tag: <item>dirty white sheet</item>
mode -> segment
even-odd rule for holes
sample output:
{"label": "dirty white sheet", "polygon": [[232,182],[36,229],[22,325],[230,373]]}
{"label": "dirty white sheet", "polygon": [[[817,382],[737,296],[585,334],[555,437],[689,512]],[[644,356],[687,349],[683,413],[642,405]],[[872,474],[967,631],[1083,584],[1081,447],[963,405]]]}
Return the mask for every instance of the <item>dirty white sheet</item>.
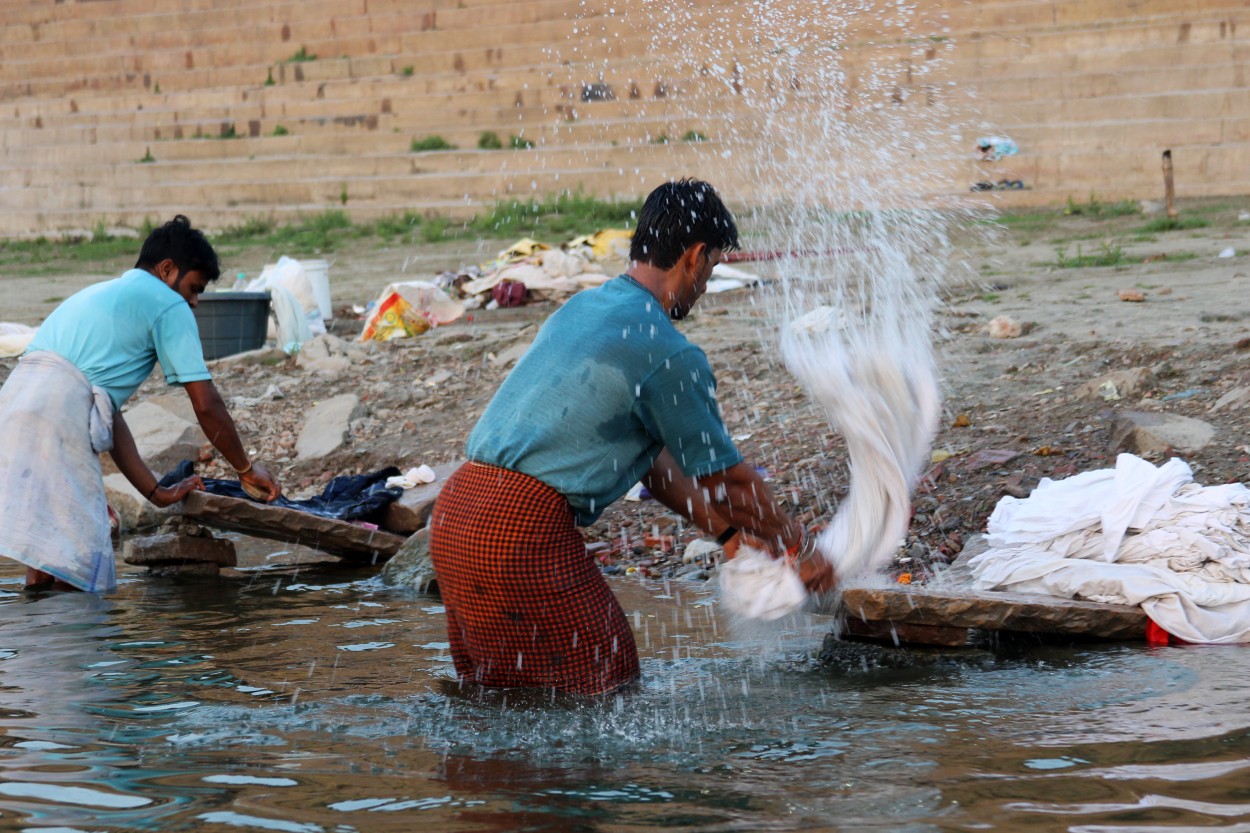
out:
{"label": "dirty white sheet", "polygon": [[85,591],[108,592],[115,588],[115,565],[99,454],[112,448],[113,406],[105,390],[93,386],[73,364],[51,352],[39,351],[23,356],[0,390],[0,470],[5,476],[0,479],[0,554],[52,575]]}
{"label": "dirty white sheet", "polygon": [[1204,486],[1194,483],[1191,468],[1178,458],[1158,467],[1132,454],[1120,454],[1113,469],[1086,472],[1057,482],[1045,478],[1027,499],[1003,497],[989,519],[987,539],[990,549],[969,561],[977,587],[1046,594],[1120,604],[1139,605],[1162,628],[1185,641],[1203,643],[1250,642],[1250,491],[1242,483]]}

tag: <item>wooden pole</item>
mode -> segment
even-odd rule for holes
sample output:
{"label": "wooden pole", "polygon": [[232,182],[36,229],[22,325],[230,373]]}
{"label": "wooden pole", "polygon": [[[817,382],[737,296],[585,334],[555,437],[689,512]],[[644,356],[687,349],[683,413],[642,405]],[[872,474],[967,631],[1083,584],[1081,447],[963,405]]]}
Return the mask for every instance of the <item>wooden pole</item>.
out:
{"label": "wooden pole", "polygon": [[1173,219],[1177,218],[1177,213],[1174,202],[1175,195],[1174,190],[1173,167],[1172,157],[1170,149],[1163,151],[1162,158],[1162,165],[1164,180],[1166,213],[1168,218]]}

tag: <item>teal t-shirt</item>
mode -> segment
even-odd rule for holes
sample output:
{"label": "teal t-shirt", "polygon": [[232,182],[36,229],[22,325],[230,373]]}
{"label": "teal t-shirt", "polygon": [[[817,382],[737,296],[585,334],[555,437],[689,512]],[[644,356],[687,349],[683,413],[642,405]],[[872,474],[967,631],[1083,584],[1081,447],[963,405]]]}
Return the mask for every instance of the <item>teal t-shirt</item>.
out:
{"label": "teal t-shirt", "polygon": [[624,274],[597,288],[577,293],[544,324],[534,342],[502,384],[469,437],[468,458],[530,475],[566,496],[579,525],[588,525],[645,474],[662,449],[668,448],[687,476],[703,476],[724,470],[742,460],[726,430],[715,398],[716,382],[704,352],[687,341],[649,290]]}
{"label": "teal t-shirt", "polygon": [[107,391],[115,408],[119,408],[149,376],[158,359],[169,385],[212,379],[204,360],[197,322],[188,301],[158,278],[142,269],[131,269],[118,278],[89,286],[67,299],[51,313],[38,330],[26,352],[45,350],[58,354],[79,368],[91,383]]}

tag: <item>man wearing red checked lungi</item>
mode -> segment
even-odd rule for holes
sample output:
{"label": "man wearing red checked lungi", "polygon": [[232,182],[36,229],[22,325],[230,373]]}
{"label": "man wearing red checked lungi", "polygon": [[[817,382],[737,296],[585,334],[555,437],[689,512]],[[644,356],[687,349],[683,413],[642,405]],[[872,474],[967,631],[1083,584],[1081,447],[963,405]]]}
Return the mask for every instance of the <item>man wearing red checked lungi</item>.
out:
{"label": "man wearing red checked lungi", "polygon": [[[741,529],[778,556],[810,550],[804,528],[781,510],[760,475],[737,452],[723,423],[715,397],[716,382],[705,355],[675,328],[701,296],[721,255],[738,247],[736,223],[713,188],[702,181],[683,180],[659,186],[646,200],[632,240],[629,271],[597,288],[578,293],[547,320],[531,347],[503,383],[469,437],[466,463],[443,487],[431,521],[431,553],[446,611],[451,651],[459,678],[486,686],[543,688],[590,695],[611,692],[639,678],[635,641],[623,611],[587,551],[578,526],[587,526],[640,479],[663,504],[717,538],[732,558]],[[814,592],[830,588],[833,576],[823,559],[799,559],[800,575]]]}

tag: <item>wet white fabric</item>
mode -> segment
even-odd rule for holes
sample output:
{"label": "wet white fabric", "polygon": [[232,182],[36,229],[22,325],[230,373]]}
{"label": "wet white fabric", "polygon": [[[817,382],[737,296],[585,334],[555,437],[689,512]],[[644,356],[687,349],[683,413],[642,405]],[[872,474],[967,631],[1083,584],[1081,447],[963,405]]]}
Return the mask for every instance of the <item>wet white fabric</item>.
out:
{"label": "wet white fabric", "polygon": [[[841,587],[860,580],[886,565],[904,537],[910,518],[910,493],[926,461],[941,407],[925,319],[898,316],[874,327],[848,332],[836,327],[837,316],[826,316],[824,326],[814,326],[803,318],[792,327],[782,346],[786,365],[845,438],[851,473],[850,492],[818,539],[819,556],[830,560]],[[792,592],[798,576],[784,561],[773,561],[774,569],[766,570],[756,564],[728,570],[742,555],[727,563],[720,583],[725,604],[738,614],[755,618],[774,618],[799,609],[808,595]],[[768,611],[769,617],[761,617],[754,611]]]}
{"label": "wet white fabric", "polygon": [[797,573],[783,559],[775,559],[766,553],[743,545],[733,559],[726,561],[720,568],[721,603],[737,615],[752,619],[773,620],[799,611],[809,595]]}
{"label": "wet white fabric", "polygon": [[106,592],[115,588],[115,567],[99,454],[112,448],[112,402],[105,390],[94,388],[75,366],[60,356],[44,350],[23,356],[0,390],[0,510],[0,554],[47,573],[85,591]]}
{"label": "wet white fabric", "polygon": [[1172,634],[1191,643],[1250,642],[1250,491],[1240,483],[1204,487],[1193,482],[1191,468],[1177,458],[1157,467],[1134,455],[1120,454],[1113,469],[1086,472],[1057,482],[1045,478],[1027,499],[1002,498],[989,519],[987,539],[990,549],[969,561],[977,587],[1056,595],[1119,604],[1140,605],[1153,621]]}

